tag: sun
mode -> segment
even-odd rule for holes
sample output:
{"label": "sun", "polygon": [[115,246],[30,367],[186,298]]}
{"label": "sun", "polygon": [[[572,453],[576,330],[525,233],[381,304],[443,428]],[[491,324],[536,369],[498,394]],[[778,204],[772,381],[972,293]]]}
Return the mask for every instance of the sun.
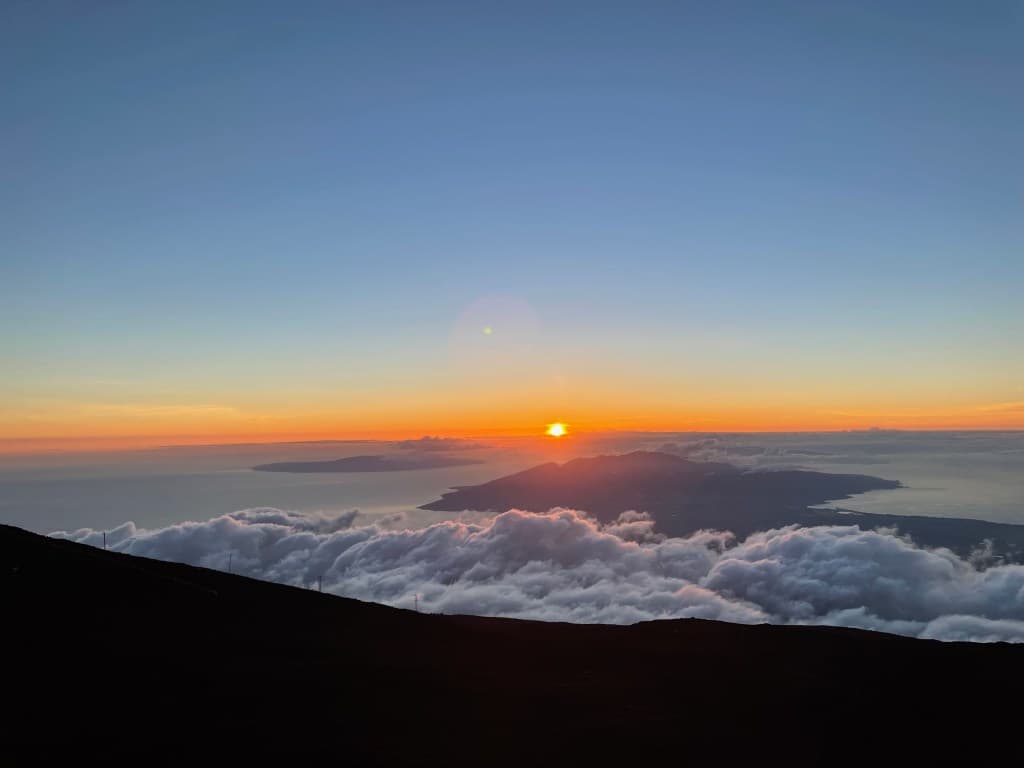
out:
{"label": "sun", "polygon": [[558,422],[547,425],[546,434],[553,437],[561,437],[567,434],[568,430],[566,424]]}

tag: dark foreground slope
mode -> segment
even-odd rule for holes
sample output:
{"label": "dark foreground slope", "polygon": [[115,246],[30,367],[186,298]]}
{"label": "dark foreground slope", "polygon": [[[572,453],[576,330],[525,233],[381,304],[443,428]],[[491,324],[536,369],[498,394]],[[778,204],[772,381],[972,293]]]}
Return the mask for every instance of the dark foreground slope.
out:
{"label": "dark foreground slope", "polygon": [[911,764],[961,757],[985,762],[1016,753],[1015,708],[1003,696],[1015,693],[1024,665],[1024,647],[1000,645],[945,644],[853,630],[735,625],[695,620],[653,622],[629,627],[573,625],[417,614],[185,566],[114,554],[0,526],[4,621],[3,759],[8,763],[49,762],[70,749],[85,759],[149,764],[452,764],[579,765],[614,762],[626,765],[684,765],[712,759],[715,763],[832,764],[862,759],[885,762],[899,757]]}
{"label": "dark foreground slope", "polygon": [[1024,527],[981,520],[853,513],[813,507],[868,491],[900,488],[900,482],[870,476],[795,470],[749,472],[725,463],[695,462],[667,453],[638,451],[633,453],[577,459],[562,464],[548,463],[476,486],[460,487],[421,508],[442,511],[522,509],[541,512],[560,506],[586,511],[606,523],[627,509],[650,512],[657,531],[673,536],[687,536],[700,529],[730,530],[741,539],[754,532],[791,525],[860,525],[863,529],[896,528],[924,546],[947,547],[966,557],[985,540],[991,541],[994,553],[1012,562],[1024,561]]}

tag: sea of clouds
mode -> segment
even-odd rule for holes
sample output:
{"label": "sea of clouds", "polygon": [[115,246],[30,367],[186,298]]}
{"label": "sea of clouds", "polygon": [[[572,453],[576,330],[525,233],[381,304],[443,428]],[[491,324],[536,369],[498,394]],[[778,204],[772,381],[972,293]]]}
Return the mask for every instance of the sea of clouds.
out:
{"label": "sea of clouds", "polygon": [[[757,533],[740,542],[727,532],[702,531],[685,538],[669,538],[653,532],[653,523],[644,513],[626,512],[614,524],[602,525],[578,510],[557,509],[543,515],[513,510],[477,521],[449,520],[414,529],[404,527],[401,515],[361,525],[358,511],[331,516],[258,508],[152,530],[141,529],[129,522],[106,532],[108,547],[118,552],[227,570],[266,580],[304,587],[317,586],[339,595],[410,608],[416,595],[423,611],[577,622],[630,623],[653,619],[694,617],[746,623],[821,624],[856,627],[945,640],[1024,642],[1024,565],[982,566],[984,556],[965,560],[946,549],[925,549],[894,532],[860,530],[857,526],[789,527]],[[104,531],[85,529],[52,535],[101,546]]]}
{"label": "sea of clouds", "polygon": [[1018,473],[1024,458],[1024,432],[912,432],[881,430],[852,432],[747,434],[727,433],[679,434],[669,441],[634,436],[632,444],[651,450],[659,450],[699,461],[720,461],[751,469],[796,469],[826,466],[856,465],[864,467],[907,463],[915,460],[942,465],[950,463],[994,470],[1006,469]]}

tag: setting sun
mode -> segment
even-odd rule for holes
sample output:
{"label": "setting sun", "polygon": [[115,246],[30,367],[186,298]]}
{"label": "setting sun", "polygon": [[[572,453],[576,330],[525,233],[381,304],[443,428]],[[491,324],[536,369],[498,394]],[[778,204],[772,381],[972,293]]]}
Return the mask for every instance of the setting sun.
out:
{"label": "setting sun", "polygon": [[567,434],[567,427],[564,423],[556,422],[555,423],[549,424],[546,430],[546,434],[555,437],[561,437]]}

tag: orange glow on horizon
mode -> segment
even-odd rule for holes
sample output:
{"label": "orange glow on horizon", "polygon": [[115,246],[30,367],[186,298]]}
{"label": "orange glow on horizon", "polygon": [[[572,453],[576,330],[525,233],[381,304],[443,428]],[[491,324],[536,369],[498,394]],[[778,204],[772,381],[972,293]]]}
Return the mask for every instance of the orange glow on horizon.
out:
{"label": "orange glow on horizon", "polygon": [[[534,438],[552,446],[572,436],[614,432],[820,432],[880,429],[925,430],[1018,430],[1024,428],[1024,400],[913,402],[904,399],[794,402],[795,398],[778,398],[774,407],[724,398],[635,397],[630,405],[595,387],[576,399],[529,392],[517,398],[487,394],[476,397],[400,398],[361,398],[358,411],[327,400],[295,406],[272,402],[236,401],[230,405],[144,404],[54,406],[0,419],[0,454],[127,450],[172,445],[211,445],[340,440],[405,440],[427,435],[492,440]],[[562,414],[564,420],[548,423],[551,412]],[[561,437],[550,431],[555,424],[561,425]]]}

